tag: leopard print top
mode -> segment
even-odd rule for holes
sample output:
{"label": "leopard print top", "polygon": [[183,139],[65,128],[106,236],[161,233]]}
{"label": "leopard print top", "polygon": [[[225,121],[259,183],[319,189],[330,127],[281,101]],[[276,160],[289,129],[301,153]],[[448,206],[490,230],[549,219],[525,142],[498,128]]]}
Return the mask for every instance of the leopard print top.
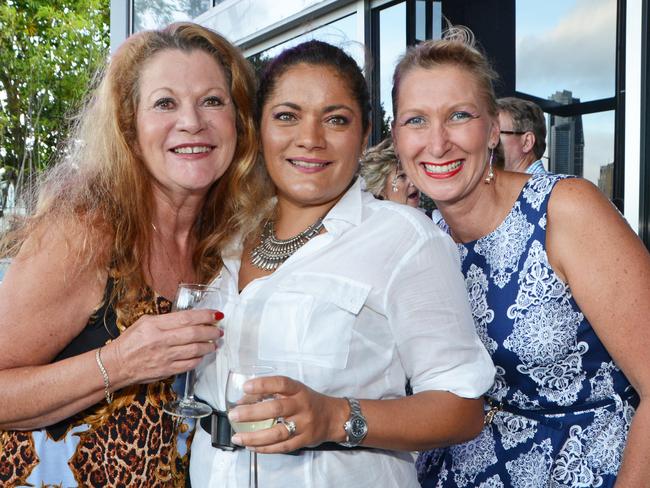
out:
{"label": "leopard print top", "polygon": [[[182,391],[182,377],[173,385],[171,379],[147,385],[135,385],[116,392],[110,405],[102,402],[74,416],[46,429],[30,431],[0,431],[0,487],[36,486],[41,487],[135,487],[152,488],[185,487],[187,469],[193,424],[185,420],[181,422],[162,412],[161,407],[163,403],[175,398],[177,391]],[[58,360],[96,348],[116,337],[128,324],[121,324],[108,300],[113,284],[109,278],[103,306],[91,317],[84,331],[55,359]],[[138,304],[140,315],[168,313],[171,309],[170,301],[150,291]]]}

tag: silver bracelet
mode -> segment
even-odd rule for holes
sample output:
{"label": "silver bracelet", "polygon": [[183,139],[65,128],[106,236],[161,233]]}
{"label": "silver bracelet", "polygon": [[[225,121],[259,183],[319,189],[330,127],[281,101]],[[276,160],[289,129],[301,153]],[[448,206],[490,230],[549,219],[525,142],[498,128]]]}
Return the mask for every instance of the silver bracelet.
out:
{"label": "silver bracelet", "polygon": [[109,405],[113,400],[113,394],[110,390],[110,382],[108,374],[103,364],[101,357],[101,347],[96,350],[95,358],[100,371],[103,378],[104,386],[104,390],[106,401]]}

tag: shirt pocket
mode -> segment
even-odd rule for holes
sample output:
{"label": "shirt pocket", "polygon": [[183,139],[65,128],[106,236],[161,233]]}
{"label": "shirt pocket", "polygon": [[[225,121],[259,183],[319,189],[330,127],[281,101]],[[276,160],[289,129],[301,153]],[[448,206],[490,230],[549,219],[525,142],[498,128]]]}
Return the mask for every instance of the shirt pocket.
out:
{"label": "shirt pocket", "polygon": [[344,369],[347,364],[355,320],[365,303],[371,289],[370,285],[339,276],[320,273],[294,273],[287,279],[281,282],[265,304],[260,325],[258,348],[259,357],[263,360],[299,362],[332,369]]}

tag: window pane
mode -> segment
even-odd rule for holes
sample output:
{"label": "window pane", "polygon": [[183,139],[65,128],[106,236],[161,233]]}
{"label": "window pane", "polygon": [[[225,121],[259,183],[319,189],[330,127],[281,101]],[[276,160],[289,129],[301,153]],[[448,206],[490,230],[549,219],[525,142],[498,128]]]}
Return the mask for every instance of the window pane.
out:
{"label": "window pane", "polygon": [[570,117],[564,117],[550,116],[547,153],[549,158],[549,168],[551,172],[582,176],[600,187],[603,192],[611,199],[613,195],[614,132],[614,110],[600,113]]}
{"label": "window pane", "polygon": [[314,39],[323,41],[339,47],[346,51],[349,55],[353,57],[359,66],[363,68],[365,60],[365,47],[354,40],[356,26],[355,22],[356,14],[352,14],[342,18],[311,31],[253,55],[248,58],[257,73],[260,73],[267,62],[285,49],[295,46],[305,41]]}
{"label": "window pane", "polygon": [[616,0],[516,0],[516,90],[547,99],[555,92],[567,90],[582,102],[615,96],[616,12]]}
{"label": "window pane", "polygon": [[[614,156],[614,137],[615,111],[609,111],[600,113],[587,115],[583,115],[583,124],[585,136],[584,159],[584,172],[583,176],[599,186],[609,199],[613,199],[613,178]],[[616,162],[621,164],[624,162]]]}
{"label": "window pane", "polygon": [[[416,43],[422,41],[429,39],[439,39],[441,36],[442,18],[441,9],[441,1],[425,0],[416,0],[415,5],[415,37]],[[427,8],[429,8],[432,21],[432,25],[430,31],[427,27]]]}
{"label": "window pane", "polygon": [[160,28],[172,22],[190,20],[194,18],[208,10],[212,7],[212,0],[133,0],[133,32],[138,32],[143,30]]}
{"label": "window pane", "polygon": [[406,45],[406,6],[404,2],[382,10],[379,14],[379,58],[380,107],[376,107],[381,113],[383,109],[383,117],[382,138],[388,132],[393,115],[391,95],[393,72],[398,59],[404,52]]}
{"label": "window pane", "polygon": [[320,27],[264,51],[255,55],[269,59],[274,57],[283,50],[297,45],[308,40],[318,40],[330,43],[341,48],[354,58],[362,68],[364,65],[364,50],[363,46],[355,41],[356,35],[356,14],[352,14]]}
{"label": "window pane", "polygon": [[426,30],[426,0],[416,0],[415,5],[415,24],[416,28],[415,37],[416,41],[421,41],[427,39]]}
{"label": "window pane", "polygon": [[442,14],[442,1],[432,1],[432,10],[433,26],[432,39],[441,39],[443,21]]}

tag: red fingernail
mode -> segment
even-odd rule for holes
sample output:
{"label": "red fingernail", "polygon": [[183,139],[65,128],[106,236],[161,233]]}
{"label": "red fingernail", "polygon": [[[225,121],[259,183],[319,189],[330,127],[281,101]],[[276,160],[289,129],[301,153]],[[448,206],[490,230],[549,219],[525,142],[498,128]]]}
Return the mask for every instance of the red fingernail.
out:
{"label": "red fingernail", "polygon": [[218,321],[222,320],[224,318],[224,314],[220,311],[216,311],[214,315],[215,320]]}

